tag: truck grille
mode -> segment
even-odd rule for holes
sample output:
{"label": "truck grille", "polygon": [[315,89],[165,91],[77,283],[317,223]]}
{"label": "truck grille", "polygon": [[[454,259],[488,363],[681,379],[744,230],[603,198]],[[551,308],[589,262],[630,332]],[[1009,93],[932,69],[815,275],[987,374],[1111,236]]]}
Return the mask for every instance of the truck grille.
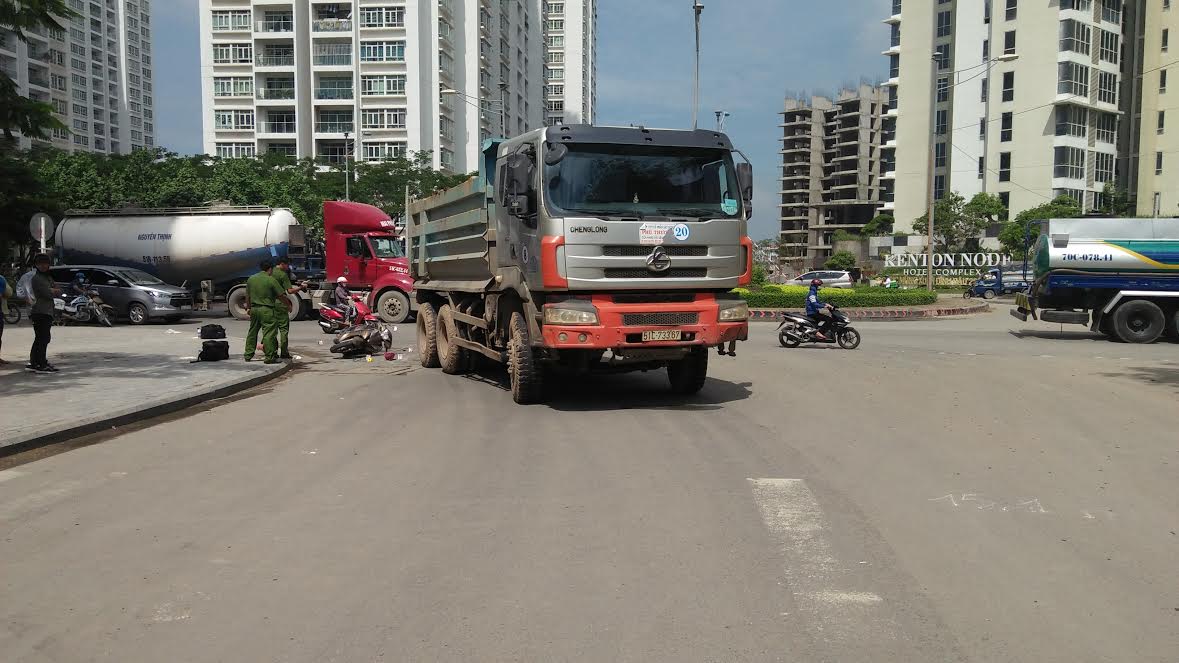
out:
{"label": "truck grille", "polygon": [[[603,255],[609,257],[646,257],[651,254],[653,247],[628,245],[612,245],[603,247]],[[664,249],[669,257],[708,257],[708,246],[672,246],[664,245]]]}
{"label": "truck grille", "polygon": [[623,326],[637,326],[660,325],[672,326],[679,325],[696,325],[700,315],[696,312],[684,312],[682,313],[645,313],[623,314]]}
{"label": "truck grille", "polygon": [[695,301],[695,293],[657,293],[633,293],[617,294],[612,297],[614,303],[624,304],[680,303],[690,303]]}
{"label": "truck grille", "polygon": [[680,278],[707,278],[707,268],[673,268],[661,273],[654,273],[644,268],[607,268],[603,270],[605,278],[610,279],[652,279],[669,278],[673,279]]}

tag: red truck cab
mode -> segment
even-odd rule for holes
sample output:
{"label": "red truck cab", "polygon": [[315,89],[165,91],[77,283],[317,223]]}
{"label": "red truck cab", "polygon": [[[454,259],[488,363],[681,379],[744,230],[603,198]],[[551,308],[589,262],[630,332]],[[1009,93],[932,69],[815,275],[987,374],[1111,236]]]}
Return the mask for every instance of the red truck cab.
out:
{"label": "red truck cab", "polygon": [[401,238],[395,233],[395,224],[388,214],[376,207],[360,203],[327,200],[323,205],[326,287],[332,287],[340,276],[347,278],[349,290],[366,292],[367,304],[387,323],[401,323],[410,315],[413,287],[413,283]]}

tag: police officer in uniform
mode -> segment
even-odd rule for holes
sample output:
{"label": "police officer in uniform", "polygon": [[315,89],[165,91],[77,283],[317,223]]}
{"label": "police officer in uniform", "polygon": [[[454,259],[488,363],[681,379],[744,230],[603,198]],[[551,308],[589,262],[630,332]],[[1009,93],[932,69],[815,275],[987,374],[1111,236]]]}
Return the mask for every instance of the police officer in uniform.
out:
{"label": "police officer in uniform", "polygon": [[260,262],[260,271],[249,278],[246,284],[247,298],[246,307],[250,317],[250,326],[247,334],[244,352],[244,361],[251,361],[255,353],[259,331],[262,333],[265,363],[270,364],[277,363],[277,328],[276,317],[281,314],[285,318],[285,309],[280,311],[275,308],[282,308],[277,299],[285,295],[282,288],[272,275],[273,265],[268,259]]}
{"label": "police officer in uniform", "polygon": [[[289,312],[290,298],[284,296],[279,299],[279,304],[276,308],[276,319],[278,339],[279,359],[291,359],[288,342],[290,323]],[[288,256],[278,257],[272,276],[286,295],[292,295],[306,288],[306,284],[294,285],[290,278],[290,262]]]}

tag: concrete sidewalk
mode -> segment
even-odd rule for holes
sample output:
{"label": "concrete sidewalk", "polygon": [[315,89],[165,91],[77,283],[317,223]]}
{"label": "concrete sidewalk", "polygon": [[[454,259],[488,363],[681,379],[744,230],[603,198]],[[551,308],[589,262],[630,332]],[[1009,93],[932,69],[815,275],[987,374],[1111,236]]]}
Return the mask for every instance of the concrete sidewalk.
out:
{"label": "concrete sidewalk", "polygon": [[0,450],[15,445],[34,445],[64,440],[157,416],[246,389],[283,374],[289,367],[285,364],[265,365],[258,359],[247,364],[240,359],[244,338],[228,338],[231,348],[230,361],[192,363],[202,344],[196,336],[200,322],[193,320],[172,325],[120,326],[105,328],[90,326],[54,327],[48,360],[61,370],[56,374],[37,374],[24,370],[33,334],[28,322],[6,328],[3,338],[3,358],[10,363],[0,367],[0,389],[4,415],[0,421]]}

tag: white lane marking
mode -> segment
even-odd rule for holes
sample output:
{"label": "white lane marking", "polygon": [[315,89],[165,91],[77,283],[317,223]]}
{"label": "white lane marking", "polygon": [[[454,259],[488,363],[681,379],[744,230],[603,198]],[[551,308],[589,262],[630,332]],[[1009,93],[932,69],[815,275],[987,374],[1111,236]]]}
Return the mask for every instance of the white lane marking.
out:
{"label": "white lane marking", "polygon": [[4,470],[0,472],[0,483],[23,476],[24,476],[24,473],[16,470]]}
{"label": "white lane marking", "polygon": [[784,559],[784,574],[799,606],[820,620],[824,639],[843,641],[856,637],[896,637],[893,624],[873,609],[884,602],[876,593],[843,589],[839,586],[848,581],[848,573],[835,557],[827,535],[827,523],[821,508],[805,481],[797,479],[750,478],[752,493],[766,528],[779,546]]}

